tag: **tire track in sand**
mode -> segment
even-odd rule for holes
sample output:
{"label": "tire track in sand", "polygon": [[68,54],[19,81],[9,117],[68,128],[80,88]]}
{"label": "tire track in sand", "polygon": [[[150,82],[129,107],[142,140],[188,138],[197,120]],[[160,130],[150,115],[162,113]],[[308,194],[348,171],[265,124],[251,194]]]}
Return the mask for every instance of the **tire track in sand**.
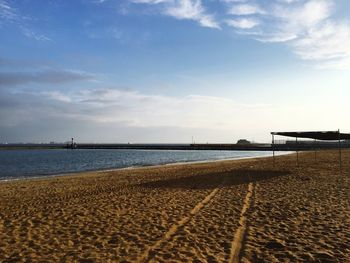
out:
{"label": "tire track in sand", "polygon": [[243,245],[243,241],[245,236],[246,230],[246,224],[247,218],[246,214],[251,205],[251,200],[254,193],[255,189],[258,185],[254,186],[254,183],[249,183],[248,187],[248,191],[244,201],[242,209],[240,215],[239,226],[235,233],[234,238],[231,244],[230,263],[236,263],[240,262],[240,256]]}
{"label": "tire track in sand", "polygon": [[183,226],[189,222],[191,218],[197,214],[202,208],[212,200],[219,190],[224,184],[224,182],[218,186],[209,194],[192,209],[189,214],[170,227],[168,231],[164,234],[163,238],[154,243],[152,246],[147,247],[143,253],[137,258],[136,262],[148,262],[148,258],[150,254],[150,252],[157,248],[164,242],[171,238],[179,228]]}

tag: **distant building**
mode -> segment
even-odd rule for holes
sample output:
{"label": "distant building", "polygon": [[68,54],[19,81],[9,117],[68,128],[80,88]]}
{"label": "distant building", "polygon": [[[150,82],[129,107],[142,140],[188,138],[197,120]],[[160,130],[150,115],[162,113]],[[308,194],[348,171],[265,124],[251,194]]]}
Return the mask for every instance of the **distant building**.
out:
{"label": "distant building", "polygon": [[251,144],[251,142],[245,139],[239,139],[237,142],[237,144],[242,144],[240,145],[245,144]]}

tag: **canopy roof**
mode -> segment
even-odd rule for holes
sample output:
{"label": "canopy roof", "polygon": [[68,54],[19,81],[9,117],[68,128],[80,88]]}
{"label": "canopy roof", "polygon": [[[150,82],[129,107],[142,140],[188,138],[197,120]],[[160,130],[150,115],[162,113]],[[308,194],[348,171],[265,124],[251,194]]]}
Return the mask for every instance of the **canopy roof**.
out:
{"label": "canopy roof", "polygon": [[350,140],[350,134],[346,133],[341,133],[338,131],[313,131],[309,132],[271,132],[272,135],[277,135],[291,137],[305,138],[321,140]]}

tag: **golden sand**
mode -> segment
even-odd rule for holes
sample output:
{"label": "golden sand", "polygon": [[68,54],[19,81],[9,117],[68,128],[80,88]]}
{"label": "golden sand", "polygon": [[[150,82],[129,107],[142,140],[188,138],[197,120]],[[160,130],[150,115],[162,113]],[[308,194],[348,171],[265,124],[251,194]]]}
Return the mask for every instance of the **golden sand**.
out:
{"label": "golden sand", "polygon": [[0,182],[0,262],[301,262],[350,262],[350,152],[343,152],[343,170],[340,174],[337,152],[320,152],[316,162],[313,153],[303,153],[299,155],[300,163],[297,168],[295,155],[277,157],[275,168],[271,158],[266,158],[154,167],[78,174],[78,175],[31,180]]}

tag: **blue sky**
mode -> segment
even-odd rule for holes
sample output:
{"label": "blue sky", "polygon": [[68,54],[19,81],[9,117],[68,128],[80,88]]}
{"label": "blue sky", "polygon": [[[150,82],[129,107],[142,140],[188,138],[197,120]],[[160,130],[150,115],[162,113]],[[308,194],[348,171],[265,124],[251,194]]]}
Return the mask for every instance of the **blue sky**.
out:
{"label": "blue sky", "polygon": [[22,0],[0,0],[0,142],[29,142],[64,141],[72,137],[82,142],[190,142],[193,135],[197,142],[233,142],[241,138],[268,142],[270,130],[350,130],[348,119],[350,90],[350,2],[343,0],[117,0],[36,1]]}

